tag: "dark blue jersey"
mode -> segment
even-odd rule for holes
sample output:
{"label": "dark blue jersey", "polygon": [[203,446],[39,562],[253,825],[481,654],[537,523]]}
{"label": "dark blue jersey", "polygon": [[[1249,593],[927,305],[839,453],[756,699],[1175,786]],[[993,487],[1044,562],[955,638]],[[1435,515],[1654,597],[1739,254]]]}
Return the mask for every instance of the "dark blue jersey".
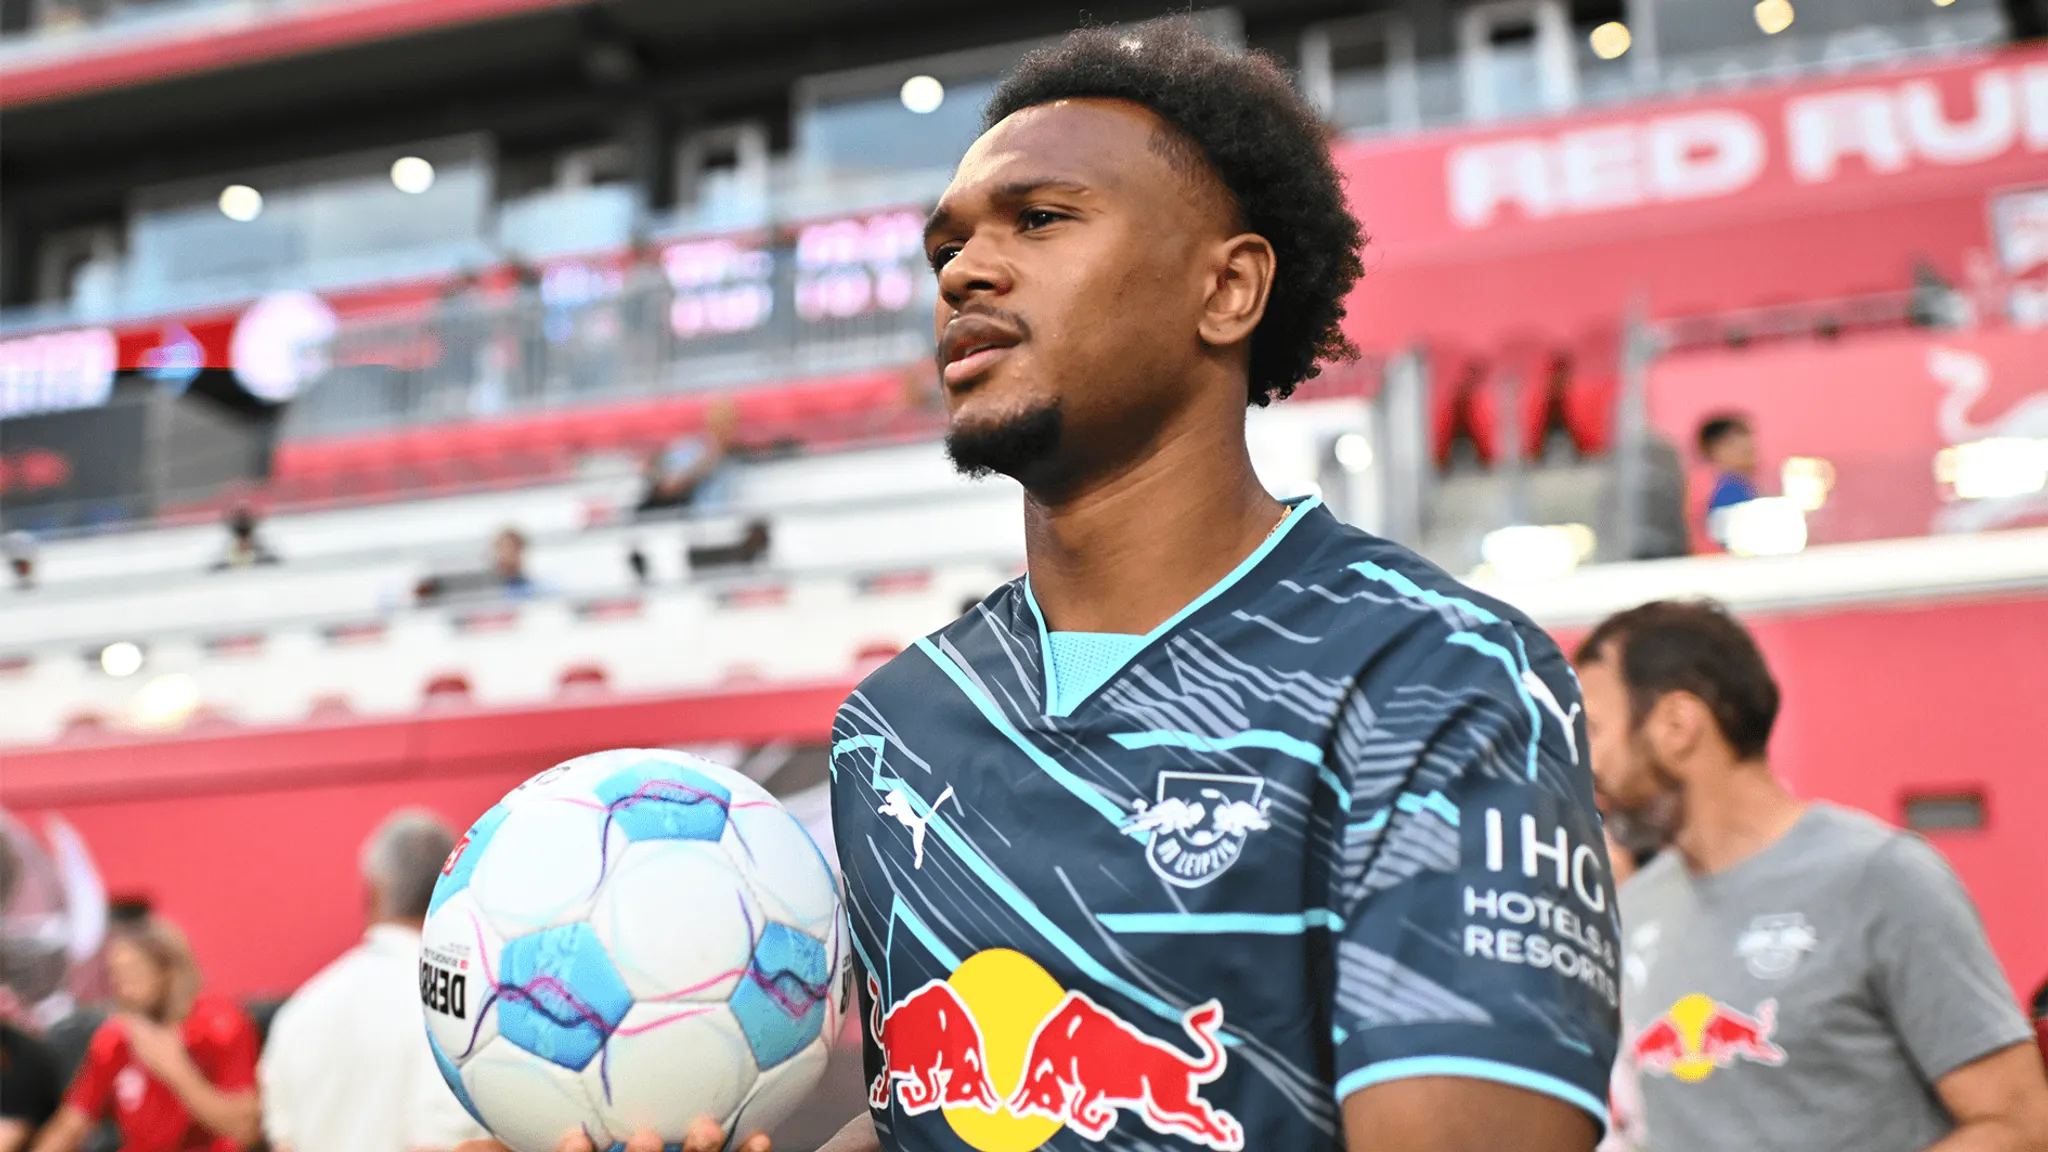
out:
{"label": "dark blue jersey", "polygon": [[840,709],[832,738],[834,820],[861,979],[871,1107],[887,1149],[1339,1149],[1341,1099],[1364,1086],[1404,1077],[1450,1075],[1497,1081],[1556,1096],[1605,1119],[1605,1093],[1617,1035],[1614,895],[1585,763],[1577,681],[1551,641],[1518,612],[1462,586],[1403,548],[1346,526],[1309,500],[1230,575],[1149,635],[1121,665],[1088,670],[1089,685],[1062,685],[1028,581],[1015,581],[871,675]]}

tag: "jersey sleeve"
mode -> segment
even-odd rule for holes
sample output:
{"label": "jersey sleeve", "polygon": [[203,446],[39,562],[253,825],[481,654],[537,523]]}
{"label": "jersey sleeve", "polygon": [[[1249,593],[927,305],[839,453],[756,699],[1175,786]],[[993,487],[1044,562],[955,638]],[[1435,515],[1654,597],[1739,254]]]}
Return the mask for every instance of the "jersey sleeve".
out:
{"label": "jersey sleeve", "polygon": [[1952,869],[1933,847],[1918,837],[1899,834],[1871,859],[1860,893],[1875,917],[1870,938],[1877,988],[1906,1049],[1925,1079],[1931,1083],[1986,1055],[2028,1040],[2032,1033],[1988,941],[1973,901]]}
{"label": "jersey sleeve", "polygon": [[65,1094],[64,1102],[95,1121],[108,1117],[113,1078],[125,1064],[124,1052],[125,1039],[117,1022],[108,1019],[94,1031],[78,1070]]}
{"label": "jersey sleeve", "polygon": [[1588,773],[1577,680],[1551,642],[1536,629],[1475,620],[1359,681],[1348,700],[1330,751],[1342,791],[1329,899],[1339,921],[1331,998],[1338,1099],[1377,1083],[1418,1076],[1471,1077],[1545,1093],[1582,1108],[1606,1125],[1609,1078],[1619,1030],[1615,896]]}
{"label": "jersey sleeve", "polygon": [[240,1007],[229,1002],[218,1002],[207,1025],[206,1043],[203,1052],[194,1052],[195,1061],[214,1087],[224,1092],[238,1092],[254,1088],[257,1083],[257,1066],[260,1044],[254,1020]]}

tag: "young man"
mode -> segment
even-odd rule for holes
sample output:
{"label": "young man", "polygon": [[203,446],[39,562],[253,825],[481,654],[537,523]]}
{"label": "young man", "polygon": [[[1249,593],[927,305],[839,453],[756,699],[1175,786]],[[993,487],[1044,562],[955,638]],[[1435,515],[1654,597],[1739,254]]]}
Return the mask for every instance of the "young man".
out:
{"label": "young man", "polygon": [[1616,1099],[1639,1098],[1644,1113],[1625,1124],[1642,1150],[1795,1148],[1807,1152],[2040,1152],[2048,1147],[2048,1085],[2028,1028],[1963,888],[1939,855],[1923,841],[1851,810],[1794,799],[1774,778],[1764,754],[1780,698],[1759,650],[1739,624],[1713,604],[1659,602],[1613,616],[1592,632],[1578,653],[1593,762],[1610,828],[1627,847],[1670,844],[1623,888],[1625,1046]]}
{"label": "young man", "polygon": [[264,1131],[274,1152],[430,1152],[482,1133],[445,1084],[426,1045],[421,1044],[418,972],[421,924],[454,838],[434,814],[416,809],[396,812],[379,825],[362,848],[360,864],[373,918],[361,943],[310,979],[279,1009],[260,1062]]}
{"label": "young man", "polygon": [[1707,537],[1722,547],[1726,548],[1728,510],[1758,498],[1760,494],[1756,482],[1758,463],[1754,433],[1745,419],[1734,415],[1721,415],[1706,420],[1699,429],[1697,441],[1701,459],[1712,469],[1714,476],[1703,512]]}
{"label": "young man", "polygon": [[[1245,441],[1245,407],[1284,397],[1323,360],[1350,351],[1339,325],[1362,245],[1314,117],[1270,60],[1217,48],[1184,22],[1081,32],[1030,58],[1000,88],[927,229],[952,459],[967,473],[1006,473],[1022,483],[1029,573],[867,678],[833,726],[834,823],[859,966],[871,1106],[831,1149],[1345,1149],[1362,1152],[1588,1152],[1600,1132],[1617,1020],[1613,897],[1588,773],[1579,762],[1577,690],[1568,667],[1540,630],[1398,547],[1342,525],[1312,499],[1282,506],[1257,483]],[[714,1124],[684,1146],[717,1148]]]}

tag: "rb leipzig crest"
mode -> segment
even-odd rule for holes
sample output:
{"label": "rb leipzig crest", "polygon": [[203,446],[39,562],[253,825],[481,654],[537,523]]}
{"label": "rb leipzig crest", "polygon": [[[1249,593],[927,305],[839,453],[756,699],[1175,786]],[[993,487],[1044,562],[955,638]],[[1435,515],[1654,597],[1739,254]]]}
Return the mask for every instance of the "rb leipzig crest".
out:
{"label": "rb leipzig crest", "polygon": [[1154,803],[1136,802],[1136,812],[1123,827],[1149,833],[1146,852],[1151,869],[1169,884],[1185,888],[1200,887],[1215,879],[1238,860],[1251,833],[1270,828],[1269,803],[1262,798],[1264,779],[1254,777],[1166,771],[1158,775]]}

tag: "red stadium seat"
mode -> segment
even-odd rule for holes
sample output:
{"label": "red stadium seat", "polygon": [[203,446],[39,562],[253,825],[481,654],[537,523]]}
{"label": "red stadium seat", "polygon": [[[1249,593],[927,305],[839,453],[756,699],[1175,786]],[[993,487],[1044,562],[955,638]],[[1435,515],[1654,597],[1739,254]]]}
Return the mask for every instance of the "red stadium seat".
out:
{"label": "red stadium seat", "polygon": [[1619,335],[1611,331],[1597,331],[1582,339],[1571,352],[1568,376],[1560,400],[1564,425],[1578,451],[1588,457],[1605,454],[1613,444],[1615,406],[1619,397],[1621,345]]}
{"label": "red stadium seat", "polygon": [[348,697],[341,693],[324,693],[315,696],[309,704],[307,719],[314,722],[325,722],[353,718],[355,713]]}
{"label": "red stadium seat", "polygon": [[558,682],[557,695],[562,697],[591,695],[609,691],[609,679],[606,670],[600,665],[592,663],[571,665],[561,673]]}
{"label": "red stadium seat", "polygon": [[444,672],[429,678],[423,690],[423,702],[429,706],[468,704],[472,696],[471,683],[464,674],[457,672]]}
{"label": "red stadium seat", "polygon": [[1452,439],[1465,419],[1468,393],[1485,368],[1483,363],[1456,348],[1437,346],[1429,350],[1425,406],[1431,456],[1441,468],[1449,463]]}

